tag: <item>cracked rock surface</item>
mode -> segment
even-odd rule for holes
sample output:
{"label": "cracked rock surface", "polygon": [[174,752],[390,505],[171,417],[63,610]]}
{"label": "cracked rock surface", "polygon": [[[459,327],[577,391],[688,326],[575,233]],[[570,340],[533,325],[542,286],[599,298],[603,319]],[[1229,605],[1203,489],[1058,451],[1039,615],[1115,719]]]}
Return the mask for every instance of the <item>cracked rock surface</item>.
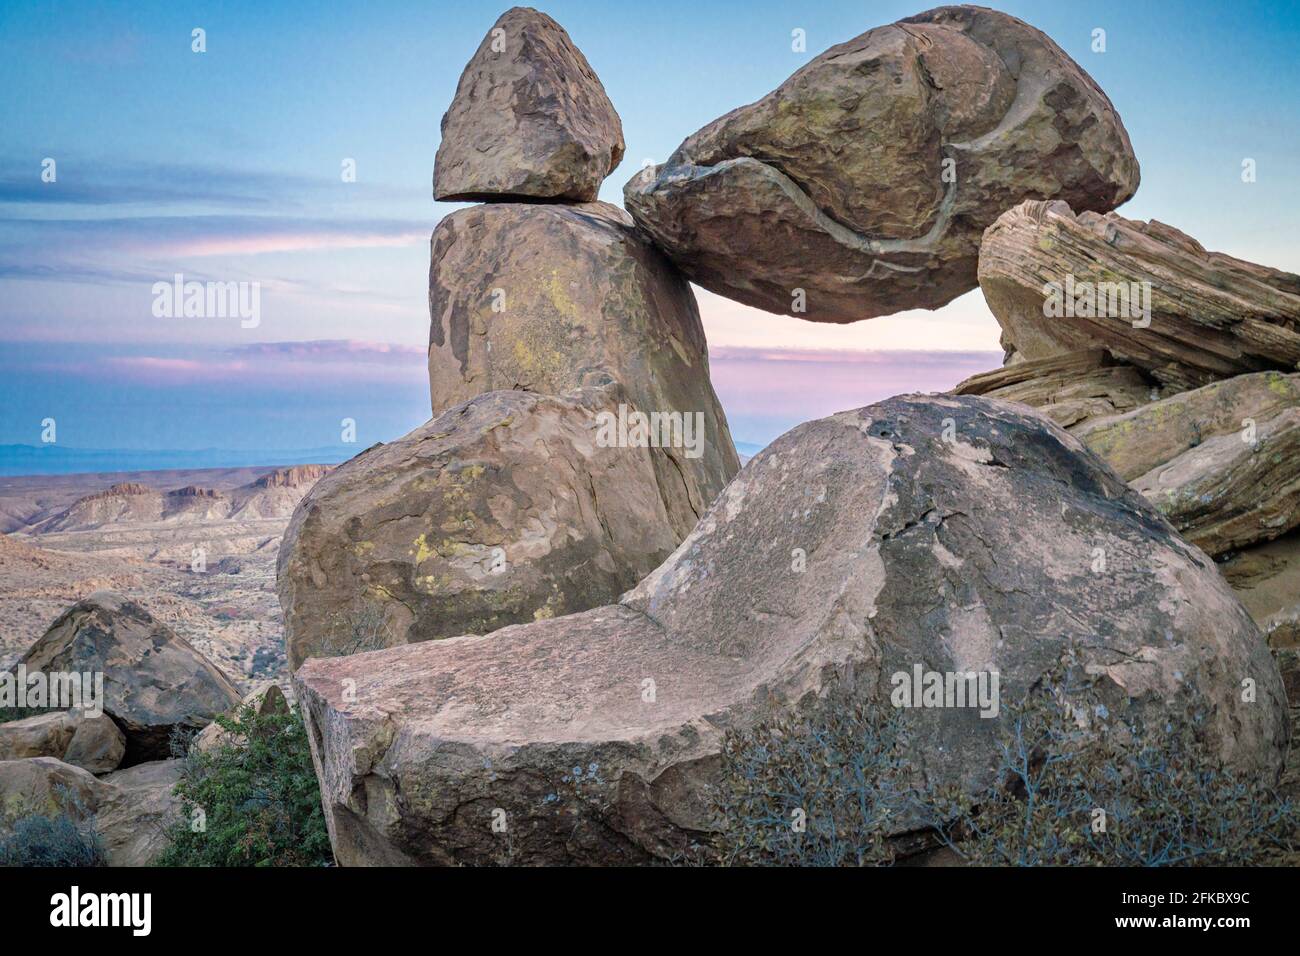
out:
{"label": "cracked rock surface", "polygon": [[[1287,743],[1286,704],[1279,672],[1257,629],[1211,562],[1074,438],[1027,409],[975,397],[905,396],[796,427],[751,460],[668,559],[618,602],[582,613],[470,636],[306,663],[295,674],[337,859],[342,863],[627,863],[669,858],[712,825],[707,811],[724,730],[751,722],[770,707],[793,708],[838,686],[888,698],[892,675],[919,665],[932,671],[998,671],[1003,700],[1017,697],[1062,659],[1101,676],[1105,693],[1156,713],[1188,694],[1206,712],[1206,745],[1231,764],[1276,775]],[[986,784],[999,727],[972,709],[906,710],[917,784]],[[1246,677],[1256,682],[1258,699],[1246,705],[1238,691]],[[1108,556],[1103,571],[1095,571],[1098,547]]]}
{"label": "cracked rock surface", "polygon": [[[1079,208],[1107,212],[1133,196],[1139,181],[1139,167],[1119,116],[1095,82],[1046,35],[1014,17],[974,6],[949,6],[868,31],[819,55],[761,101],[732,111],[686,139],[663,165],[641,170],[624,187],[625,207],[692,280],[717,293],[763,309],[816,321],[849,322],[913,308],[936,308],[975,287],[980,234],[1006,209],[1028,198],[1060,198]],[[793,295],[803,289],[802,312]]]}

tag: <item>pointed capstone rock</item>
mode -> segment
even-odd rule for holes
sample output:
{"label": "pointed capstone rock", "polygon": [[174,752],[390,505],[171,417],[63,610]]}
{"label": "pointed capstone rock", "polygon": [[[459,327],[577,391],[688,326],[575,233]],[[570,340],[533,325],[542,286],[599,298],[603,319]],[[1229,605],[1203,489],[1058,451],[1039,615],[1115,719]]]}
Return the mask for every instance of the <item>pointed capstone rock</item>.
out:
{"label": "pointed capstone rock", "polygon": [[602,181],[617,167],[625,151],[621,122],[593,69],[559,23],[534,9],[517,7],[505,12],[485,37],[461,77],[452,103],[441,123],[442,137],[435,163],[433,192],[436,200],[471,201],[517,198],[578,202],[594,200]]}

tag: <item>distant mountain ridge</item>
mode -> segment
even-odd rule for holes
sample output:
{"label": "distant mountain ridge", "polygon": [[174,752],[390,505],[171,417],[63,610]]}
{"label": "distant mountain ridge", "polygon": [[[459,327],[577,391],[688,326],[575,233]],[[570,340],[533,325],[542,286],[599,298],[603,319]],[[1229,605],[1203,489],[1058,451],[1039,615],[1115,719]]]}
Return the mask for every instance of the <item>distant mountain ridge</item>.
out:
{"label": "distant mountain ridge", "polygon": [[287,466],[341,463],[364,450],[360,445],[336,445],[305,449],[253,450],[223,449],[157,450],[76,448],[55,444],[37,446],[21,444],[2,444],[0,448],[0,476],[54,475],[157,470]]}
{"label": "distant mountain ridge", "polygon": [[83,495],[69,506],[30,524],[24,531],[32,535],[95,530],[114,525],[147,523],[186,524],[242,519],[288,518],[301,498],[317,480],[333,469],[330,465],[310,464],[276,469],[244,485],[224,491],[192,484],[166,490],[136,482],[118,482],[105,489]]}

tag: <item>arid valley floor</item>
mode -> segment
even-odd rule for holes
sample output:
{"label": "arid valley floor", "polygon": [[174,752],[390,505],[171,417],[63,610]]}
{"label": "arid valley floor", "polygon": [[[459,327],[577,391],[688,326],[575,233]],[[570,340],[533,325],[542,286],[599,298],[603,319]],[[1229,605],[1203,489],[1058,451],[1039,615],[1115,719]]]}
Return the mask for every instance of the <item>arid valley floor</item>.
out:
{"label": "arid valley floor", "polygon": [[0,643],[0,668],[11,667],[70,604],[100,589],[116,590],[142,602],[150,611],[243,684],[285,677],[282,624],[275,589],[275,565],[280,539],[295,505],[324,471],[323,465],[286,468],[235,468],[0,478]]}

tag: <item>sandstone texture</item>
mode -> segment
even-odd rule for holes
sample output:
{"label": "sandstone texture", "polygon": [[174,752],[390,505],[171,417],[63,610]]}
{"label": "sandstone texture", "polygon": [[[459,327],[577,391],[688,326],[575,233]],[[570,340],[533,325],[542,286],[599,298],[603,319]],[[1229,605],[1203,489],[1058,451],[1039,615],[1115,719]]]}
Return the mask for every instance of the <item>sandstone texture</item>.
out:
{"label": "sandstone texture", "polygon": [[291,668],[314,656],[333,656],[468,633],[485,633],[507,625],[563,615],[611,602],[661,563],[694,526],[706,506],[664,449],[603,447],[598,442],[599,414],[614,415],[626,398],[617,385],[551,396],[519,391],[490,392],[458,405],[398,441],[374,447],[323,478],[303,501],[286,534],[278,577]]}
{"label": "sandstone texture", "polygon": [[166,830],[181,817],[181,800],[172,793],[184,761],[164,760],[145,763],[97,778],[85,770],[48,756],[0,761],[0,835],[9,830],[17,819],[31,815],[48,816],[66,815],[78,822],[86,823],[98,836],[109,866],[144,866],[152,862],[166,847]]}
{"label": "sandstone texture", "polygon": [[440,200],[490,200],[516,198],[581,202],[595,199],[601,183],[620,162],[625,150],[620,119],[593,70],[564,29],[549,16],[532,9],[516,7],[499,17],[462,73],[452,104],[443,117],[433,179],[434,198]]}
{"label": "sandstone texture", "polygon": [[[1026,409],[980,398],[906,396],[799,426],[751,460],[671,557],[615,605],[478,635],[305,663],[295,675],[337,857],[342,864],[627,863],[670,858],[711,826],[707,811],[723,730],[845,687],[887,699],[893,674],[914,669],[999,672],[1003,699],[1014,699],[1063,659],[1100,677],[1109,696],[1156,713],[1182,699],[1205,711],[1206,745],[1230,764],[1277,775],[1287,742],[1286,702],[1276,666],[1254,624],[1213,565],[1073,437]],[[988,783],[999,722],[969,709],[906,710],[917,785]],[[1259,689],[1256,702],[1242,703],[1238,687],[1249,676]],[[1103,573],[1094,570],[1097,548],[1109,556]]]}
{"label": "sandstone texture", "polygon": [[61,711],[42,714],[24,719],[0,723],[0,761],[34,757],[54,757],[95,774],[108,772],[117,768],[125,755],[125,736],[107,715],[89,717],[77,711]]}
{"label": "sandstone texture", "polygon": [[175,728],[199,730],[238,701],[240,695],[226,674],[165,625],[154,619],[141,605],[112,592],[97,592],[65,611],[19,661],[28,671],[103,674],[103,710],[122,729],[126,738],[125,765],[169,757],[171,734]]}
{"label": "sandstone texture", "polygon": [[843,323],[915,308],[935,309],[974,287],[981,232],[1007,209],[1025,199],[1062,199],[1079,208],[1108,212],[1132,196],[1139,183],[1139,166],[1117,112],[1091,78],[1045,35],[1014,17],[979,7],[949,5],[868,32],[823,52],[759,102],[734,110],[687,138],[663,165],[638,172],[624,187],[624,204],[636,221],[695,283],[746,304],[811,320]]}
{"label": "sandstone texture", "polygon": [[968,378],[953,389],[953,395],[985,395],[1032,406],[1062,427],[1069,428],[1086,422],[1127,412],[1156,399],[1152,385],[1139,370],[1115,361],[1103,350],[1086,350],[1038,360],[1017,360],[1000,368]]}
{"label": "sandstone texture", "polygon": [[556,395],[574,388],[620,382],[626,391],[628,404],[645,413],[670,412],[703,417],[703,454],[688,458],[680,448],[666,448],[665,463],[687,483],[691,507],[700,514],[740,466],[725,417],[709,379],[707,346],[694,296],[677,270],[639,235],[624,212],[605,203],[568,206],[509,204],[486,204],[459,211],[440,220],[431,242],[429,381],[434,414],[489,390],[512,389]]}
{"label": "sandstone texture", "polygon": [[[289,711],[289,705],[280,687],[272,682],[254,689],[242,699],[238,707],[226,716],[236,717],[246,708],[250,708],[255,716],[264,716],[275,713],[286,715]],[[233,745],[237,743],[236,734],[226,730],[214,721],[196,735],[191,743],[191,752],[213,753],[228,744]]]}
{"label": "sandstone texture", "polygon": [[[1196,240],[1163,223],[1128,220],[1114,213],[1074,212],[1066,202],[1025,202],[1005,212],[986,232],[979,256],[979,281],[986,300],[1015,351],[1026,359],[1046,359],[1081,350],[1103,348],[1113,359],[1141,370],[1163,388],[1179,392],[1240,374],[1269,370],[1295,371],[1300,365],[1300,276],[1204,250]],[[1051,302],[1058,289],[1061,307],[1074,300],[1064,316]],[[1150,308],[1133,308],[1135,298]]]}

